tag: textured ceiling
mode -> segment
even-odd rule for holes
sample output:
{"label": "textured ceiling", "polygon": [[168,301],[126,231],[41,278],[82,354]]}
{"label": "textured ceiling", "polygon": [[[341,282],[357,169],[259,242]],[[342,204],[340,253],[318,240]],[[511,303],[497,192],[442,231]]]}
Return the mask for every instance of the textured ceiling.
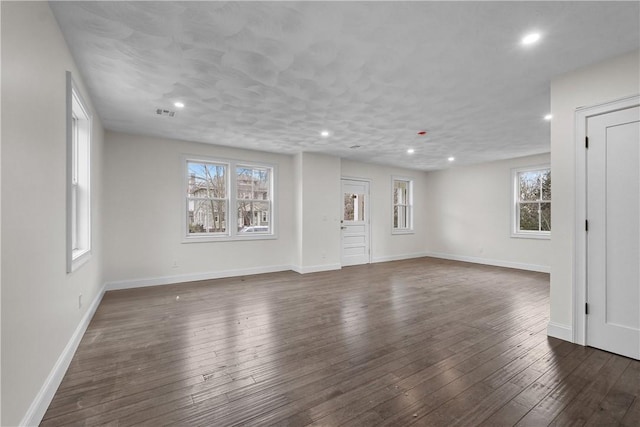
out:
{"label": "textured ceiling", "polygon": [[[351,159],[428,170],[446,167],[448,156],[455,156],[457,165],[549,152],[549,123],[541,119],[549,110],[549,82],[554,76],[640,47],[639,2],[591,2],[53,2],[52,8],[88,86],[102,122],[110,130],[166,137],[282,153],[321,152]],[[541,43],[526,48],[520,45],[521,36],[533,29],[542,33]],[[158,107],[177,111],[173,118],[155,114]],[[187,105],[181,111],[172,105],[177,100]],[[323,128],[331,131],[329,139],[319,136]],[[430,131],[426,137],[416,135],[421,129]],[[415,148],[414,155],[407,155],[406,148]]]}

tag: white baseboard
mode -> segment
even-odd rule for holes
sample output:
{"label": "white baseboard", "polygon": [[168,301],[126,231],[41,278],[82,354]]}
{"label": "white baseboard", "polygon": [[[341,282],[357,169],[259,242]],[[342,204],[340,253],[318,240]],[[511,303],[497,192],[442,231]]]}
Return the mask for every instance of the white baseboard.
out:
{"label": "white baseboard", "polygon": [[433,252],[429,252],[422,255],[437,258],[446,259],[494,266],[511,268],[546,273],[550,273],[550,266],[523,263],[490,259],[484,258],[464,256]]}
{"label": "white baseboard", "polygon": [[33,401],[19,425],[22,426],[35,426],[39,425],[49,406],[70,364],[80,342],[104,295],[106,286],[103,285],[80,321],[74,332]]}
{"label": "white baseboard", "polygon": [[420,253],[404,254],[399,255],[381,256],[372,258],[372,263],[376,263],[392,261],[403,260],[408,259],[419,258],[429,256],[425,251]]}
{"label": "white baseboard", "polygon": [[547,335],[551,337],[557,338],[569,342],[573,342],[573,332],[571,327],[567,325],[560,324],[553,322],[549,322],[547,329]]}
{"label": "white baseboard", "polygon": [[342,268],[341,264],[336,263],[334,264],[328,264],[308,266],[296,266],[294,265],[290,266],[290,269],[298,273],[303,274],[326,271],[337,270]]}
{"label": "white baseboard", "polygon": [[145,287],[180,283],[204,280],[251,275],[292,270],[292,266],[288,265],[270,266],[251,268],[210,272],[182,274],[178,275],[154,277],[149,278],[126,280],[108,282],[106,285],[106,291]]}

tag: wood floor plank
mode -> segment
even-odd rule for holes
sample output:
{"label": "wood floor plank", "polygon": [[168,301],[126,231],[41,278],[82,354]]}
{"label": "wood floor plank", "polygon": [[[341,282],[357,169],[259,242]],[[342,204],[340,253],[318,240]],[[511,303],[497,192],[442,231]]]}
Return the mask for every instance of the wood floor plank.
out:
{"label": "wood floor plank", "polygon": [[107,292],[83,338],[65,376],[42,421],[43,426],[87,425],[208,426],[281,426],[486,425],[541,425],[573,423],[637,425],[640,418],[640,362],[546,337],[549,296],[549,274],[424,258],[344,268],[340,270],[302,275],[285,272]]}

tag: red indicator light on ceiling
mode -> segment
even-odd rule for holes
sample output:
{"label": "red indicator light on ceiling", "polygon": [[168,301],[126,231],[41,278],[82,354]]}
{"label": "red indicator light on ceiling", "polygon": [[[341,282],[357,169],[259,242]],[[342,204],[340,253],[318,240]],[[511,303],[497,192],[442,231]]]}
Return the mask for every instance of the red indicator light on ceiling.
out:
{"label": "red indicator light on ceiling", "polygon": [[425,135],[428,133],[425,131],[420,131],[416,134],[421,135]]}

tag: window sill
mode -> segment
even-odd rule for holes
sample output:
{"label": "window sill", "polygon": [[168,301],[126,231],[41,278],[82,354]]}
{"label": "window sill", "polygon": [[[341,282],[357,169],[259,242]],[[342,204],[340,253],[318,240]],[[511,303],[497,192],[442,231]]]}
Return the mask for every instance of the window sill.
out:
{"label": "window sill", "polygon": [[391,235],[400,235],[415,234],[415,231],[412,229],[392,229]]}
{"label": "window sill", "polygon": [[182,243],[202,243],[217,242],[240,241],[267,240],[274,240],[278,238],[276,234],[253,234],[251,235],[241,235],[231,236],[227,235],[217,236],[186,236],[182,238]]}
{"label": "window sill", "polygon": [[550,240],[551,238],[551,234],[549,233],[540,233],[536,232],[526,233],[522,232],[518,233],[513,233],[512,231],[511,237],[514,238],[534,239],[545,240]]}
{"label": "window sill", "polygon": [[87,263],[91,257],[91,252],[89,249],[84,251],[78,251],[78,253],[73,255],[73,257],[68,273],[72,273],[76,271],[83,265]]}

